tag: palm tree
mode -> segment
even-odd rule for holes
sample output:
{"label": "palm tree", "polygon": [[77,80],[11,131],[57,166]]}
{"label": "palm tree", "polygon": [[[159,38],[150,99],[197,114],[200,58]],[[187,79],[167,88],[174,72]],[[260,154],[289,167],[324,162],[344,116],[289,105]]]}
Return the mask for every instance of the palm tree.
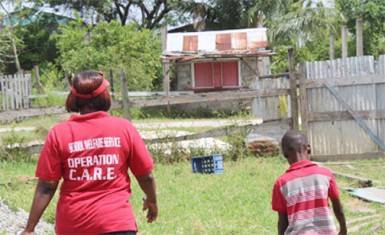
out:
{"label": "palm tree", "polygon": [[245,7],[245,13],[243,17],[243,27],[262,27],[269,23],[271,19],[278,15],[283,15],[287,8],[290,1],[284,0],[243,0],[243,4]]}
{"label": "palm tree", "polygon": [[221,29],[233,29],[257,27],[262,27],[266,21],[270,19],[273,15],[279,14],[287,9],[287,0],[239,0],[235,1],[225,0],[209,0],[201,2],[197,2],[192,0],[182,2],[179,9],[183,12],[188,12],[197,19],[203,20],[211,26],[208,28]]}
{"label": "palm tree", "polygon": [[298,46],[307,42],[307,41],[325,37],[332,33],[336,32],[337,26],[340,24],[342,17],[335,8],[325,7],[321,2],[315,3],[311,0],[299,0],[301,1],[294,2],[290,5],[287,14],[283,15],[284,16],[274,18],[271,22],[270,29],[271,42],[274,44],[280,44],[286,42],[296,42]]}

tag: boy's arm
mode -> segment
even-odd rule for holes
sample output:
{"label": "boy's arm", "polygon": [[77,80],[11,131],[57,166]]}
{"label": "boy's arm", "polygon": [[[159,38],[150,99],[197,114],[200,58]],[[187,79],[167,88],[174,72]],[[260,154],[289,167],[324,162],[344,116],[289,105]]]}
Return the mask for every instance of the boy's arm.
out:
{"label": "boy's arm", "polygon": [[280,235],[284,235],[285,232],[288,226],[288,220],[287,213],[278,213],[279,218],[278,219],[278,234]]}
{"label": "boy's arm", "polygon": [[347,234],[347,230],[345,217],[342,205],[339,199],[339,198],[335,199],[331,199],[332,204],[333,206],[333,210],[336,217],[338,221],[340,226],[340,230],[339,235],[343,235]]}

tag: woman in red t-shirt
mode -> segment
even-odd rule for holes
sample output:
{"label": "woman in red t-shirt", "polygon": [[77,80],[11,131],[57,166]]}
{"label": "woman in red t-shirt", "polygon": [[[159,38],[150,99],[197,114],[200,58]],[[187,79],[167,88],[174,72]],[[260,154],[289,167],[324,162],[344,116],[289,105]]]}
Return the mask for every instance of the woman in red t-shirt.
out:
{"label": "woman in red t-shirt", "polygon": [[142,139],[134,126],[126,119],[110,116],[107,112],[111,105],[111,98],[107,88],[109,84],[102,73],[88,71],[78,74],[74,79],[72,89],[67,98],[66,105],[67,112],[79,112],[80,114],[73,115],[66,121],[56,125],[49,131],[37,165],[36,174],[38,181],[27,225],[22,234],[32,234],[43,213],[56,191],[59,181],[63,178],[56,213],[55,230],[57,234],[136,234],[137,230],[132,207],[129,201],[131,194],[130,180],[128,169],[133,173],[146,196],[143,206],[144,210],[148,209],[147,219],[151,224],[157,217],[158,212],[156,197],[155,181],[152,172],[154,165],[153,161]]}

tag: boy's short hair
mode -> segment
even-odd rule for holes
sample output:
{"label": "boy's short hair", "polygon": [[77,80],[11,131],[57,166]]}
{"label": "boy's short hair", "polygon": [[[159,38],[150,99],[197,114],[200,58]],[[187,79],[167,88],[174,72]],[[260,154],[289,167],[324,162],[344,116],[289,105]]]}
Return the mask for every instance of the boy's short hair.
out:
{"label": "boy's short hair", "polygon": [[86,71],[80,73],[73,79],[72,84],[72,89],[67,98],[65,106],[68,112],[79,112],[81,108],[87,106],[91,108],[94,108],[99,111],[108,111],[111,106],[111,97],[107,87],[109,85],[108,81],[104,79],[104,74],[92,71]]}
{"label": "boy's short hair", "polygon": [[285,148],[289,150],[290,151],[296,152],[300,152],[307,149],[308,143],[307,137],[306,136],[303,132],[296,130],[289,130],[291,131],[287,131],[283,137],[281,143],[282,149]]}

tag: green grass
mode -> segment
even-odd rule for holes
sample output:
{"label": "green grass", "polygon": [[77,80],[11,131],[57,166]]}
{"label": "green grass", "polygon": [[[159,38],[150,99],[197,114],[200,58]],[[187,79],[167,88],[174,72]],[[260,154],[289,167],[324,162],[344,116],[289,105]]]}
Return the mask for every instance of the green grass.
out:
{"label": "green grass", "polygon": [[[138,226],[144,234],[252,234],[254,230],[269,234],[274,234],[275,224],[275,217],[270,208],[270,198],[271,186],[279,170],[283,170],[285,166],[279,158],[269,159],[257,159],[249,158],[242,161],[225,163],[225,173],[213,175],[192,174],[190,164],[180,164],[172,166],[158,166],[156,172],[160,212],[158,221],[154,224],[147,224],[142,213],[136,209]],[[133,198],[134,208],[138,208],[135,204],[140,203],[137,198]],[[269,170],[272,164],[281,165],[273,170]],[[259,181],[262,177],[267,180]]]}
{"label": "green grass", "polygon": [[[141,211],[141,203],[143,194],[134,180],[132,184],[133,194],[132,201],[140,234],[276,234],[277,215],[271,208],[271,197],[272,187],[275,179],[287,169],[288,165],[282,157],[262,158],[248,157],[238,161],[226,161],[224,165],[224,173],[210,175],[192,174],[190,162],[186,162],[170,165],[157,164],[154,173],[156,177],[159,205],[159,216],[157,221],[152,224],[148,224],[145,219],[145,213]],[[14,163],[0,162],[0,196],[12,209],[21,208],[29,212],[35,185],[35,181],[33,177],[35,169],[35,162],[24,162]],[[342,202],[344,206],[348,222],[358,218],[374,214],[380,214],[385,215],[385,209],[383,205],[366,202],[350,196],[343,188],[355,185],[341,178],[336,178],[340,188]],[[377,166],[365,172],[367,178],[379,179],[378,185],[385,185],[383,177],[383,167]],[[370,233],[374,225],[363,228],[358,232],[350,234],[385,234],[385,221],[383,216],[381,221],[375,223],[382,226],[381,230]],[[47,209],[43,217],[46,221],[53,222],[58,191],[53,201]]]}
{"label": "green grass", "polygon": [[38,127],[40,126],[48,128],[58,123],[66,120],[70,117],[70,113],[65,113],[63,114],[51,115],[47,115],[29,118],[20,122],[16,122],[8,123],[0,125],[1,128],[10,127],[32,127],[30,126]]}

